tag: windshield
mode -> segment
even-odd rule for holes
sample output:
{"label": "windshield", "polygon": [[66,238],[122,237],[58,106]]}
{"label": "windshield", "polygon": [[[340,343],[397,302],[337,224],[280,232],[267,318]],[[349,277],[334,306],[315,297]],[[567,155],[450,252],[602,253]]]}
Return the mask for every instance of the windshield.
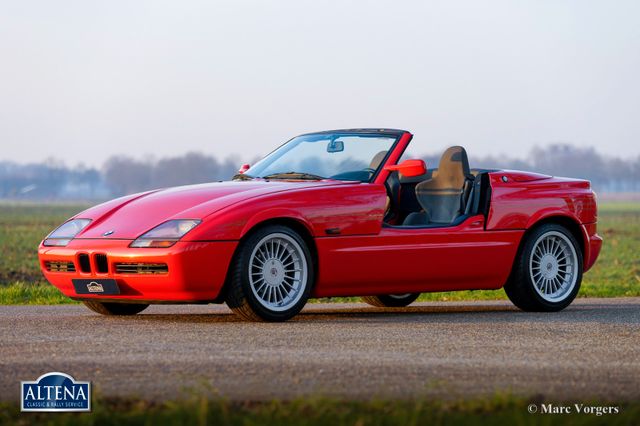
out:
{"label": "windshield", "polygon": [[276,150],[254,165],[245,173],[246,177],[277,179],[320,179],[325,178],[366,182],[370,180],[382,163],[384,159],[396,140],[395,136],[385,135],[330,133],[303,135],[293,139]]}

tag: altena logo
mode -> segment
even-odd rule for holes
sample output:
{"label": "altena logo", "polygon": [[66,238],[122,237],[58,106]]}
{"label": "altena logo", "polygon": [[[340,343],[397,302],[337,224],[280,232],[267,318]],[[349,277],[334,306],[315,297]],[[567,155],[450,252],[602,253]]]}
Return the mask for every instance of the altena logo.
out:
{"label": "altena logo", "polygon": [[21,381],[21,411],[59,412],[70,411],[91,411],[90,381],[76,381],[72,376],[59,372],[51,372],[41,376],[35,381]]}

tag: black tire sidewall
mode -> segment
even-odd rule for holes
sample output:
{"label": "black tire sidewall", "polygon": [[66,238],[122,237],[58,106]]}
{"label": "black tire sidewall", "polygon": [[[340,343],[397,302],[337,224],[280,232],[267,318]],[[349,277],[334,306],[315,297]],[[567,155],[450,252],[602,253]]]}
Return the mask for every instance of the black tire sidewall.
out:
{"label": "black tire sidewall", "polygon": [[[254,313],[263,320],[276,322],[281,321],[286,321],[299,313],[306,303],[311,293],[315,277],[314,263],[310,252],[306,242],[292,229],[288,227],[280,225],[270,225],[253,232],[242,244],[239,251],[235,267],[238,268],[235,275],[240,278],[240,283],[232,283],[231,291],[236,291],[241,290],[241,294],[236,294],[235,300],[244,299]],[[288,309],[283,311],[274,311],[267,308],[258,301],[251,288],[249,277],[249,273],[250,267],[249,262],[254,248],[261,240],[269,235],[279,233],[285,234],[291,237],[298,243],[301,248],[307,264],[307,277],[302,296],[295,305]]]}
{"label": "black tire sidewall", "polygon": [[103,302],[96,300],[86,300],[82,302],[91,310],[97,313],[104,315],[126,316],[138,314],[147,308],[150,304],[127,303],[107,302]]}
{"label": "black tire sidewall", "polygon": [[[545,224],[535,229],[529,236],[524,245],[519,261],[519,277],[517,277],[520,282],[524,295],[530,299],[531,310],[546,311],[558,311],[563,309],[569,305],[574,300],[580,289],[581,285],[583,269],[583,259],[581,247],[574,236],[563,226],[556,224]],[[529,264],[535,244],[542,235],[553,231],[558,232],[566,236],[573,246],[576,253],[577,261],[577,274],[575,286],[569,294],[563,299],[557,302],[551,302],[546,300],[537,292],[529,270],[530,266]]]}
{"label": "black tire sidewall", "polygon": [[409,293],[406,297],[400,298],[395,298],[390,295],[378,295],[377,298],[387,307],[405,307],[409,305],[415,301],[419,297],[420,293]]}

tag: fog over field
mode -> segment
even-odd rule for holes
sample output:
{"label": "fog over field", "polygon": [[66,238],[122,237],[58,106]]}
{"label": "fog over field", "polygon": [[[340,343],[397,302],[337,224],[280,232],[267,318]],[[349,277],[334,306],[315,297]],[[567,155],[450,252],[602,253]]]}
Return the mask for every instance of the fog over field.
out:
{"label": "fog over field", "polygon": [[[23,200],[98,200],[157,188],[230,179],[238,170],[239,165],[245,162],[253,163],[255,158],[243,158],[238,156],[222,159],[200,153],[193,152],[183,155],[157,159],[136,159],[129,156],[111,156],[100,168],[70,167],[61,162],[48,162],[28,164],[20,164],[12,162],[0,162],[0,199]],[[640,191],[640,156],[633,158],[624,158],[599,155],[593,148],[581,148],[564,144],[556,144],[543,148],[534,148],[525,159],[512,158],[501,156],[478,156],[470,153],[471,168],[498,168],[536,171],[557,176],[567,176],[589,179],[594,189],[600,193],[618,194],[624,199],[637,198],[628,193]],[[409,150],[404,156],[424,158],[428,168],[437,168],[441,153],[417,155]]]}

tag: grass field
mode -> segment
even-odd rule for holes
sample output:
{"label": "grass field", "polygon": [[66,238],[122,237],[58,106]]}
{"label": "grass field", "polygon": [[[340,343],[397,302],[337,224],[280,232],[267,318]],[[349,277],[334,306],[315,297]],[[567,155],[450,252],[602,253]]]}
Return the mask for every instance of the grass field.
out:
{"label": "grass field", "polygon": [[[94,397],[92,413],[21,413],[16,403],[0,402],[0,424],[99,425],[201,424],[242,425],[396,425],[500,425],[504,424],[523,425],[633,425],[640,417],[640,404],[636,403],[619,406],[620,413],[599,416],[595,414],[552,415],[528,412],[528,404],[542,402],[506,395],[497,395],[492,398],[452,401],[423,400],[343,401],[328,399],[313,399],[289,401],[251,402],[232,401],[195,394],[192,399],[152,403],[141,400],[104,399],[98,395]],[[86,206],[76,205],[0,204],[0,304],[44,304],[75,303],[64,297],[52,286],[45,283],[38,267],[36,248],[41,239],[64,220]],[[597,265],[585,276],[580,297],[640,296],[640,277],[638,253],[640,238],[640,203],[612,203],[601,206],[599,231],[606,241]],[[421,300],[505,299],[504,291],[493,291],[459,292],[423,294]],[[607,406],[611,404],[581,401],[586,405]],[[341,298],[336,301],[354,300]]]}
{"label": "grass field", "polygon": [[[87,207],[86,205],[72,205],[52,204],[48,205],[0,203],[0,304],[46,304],[73,303],[64,297],[53,287],[45,283],[38,267],[36,250],[39,242],[44,236],[70,216]],[[613,202],[601,205],[599,215],[599,233],[606,239],[598,261],[594,268],[585,275],[579,297],[590,297],[640,296],[640,259],[637,252],[640,247],[640,203]],[[471,291],[423,294],[420,300],[449,300],[502,299],[506,297],[501,289],[496,291]],[[358,299],[340,298],[335,300],[344,301]]]}
{"label": "grass field", "polygon": [[42,424],[55,425],[239,425],[247,426],[258,425],[304,425],[308,426],[341,425],[428,425],[536,425],[635,425],[640,417],[640,403],[623,405],[598,402],[582,403],[586,406],[617,406],[619,412],[615,414],[578,414],[573,402],[567,402],[574,412],[570,414],[532,414],[528,412],[529,403],[541,407],[540,402],[498,395],[491,398],[479,400],[451,401],[418,400],[410,401],[343,401],[324,399],[260,402],[230,402],[225,400],[196,397],[190,400],[159,403],[152,403],[136,400],[94,400],[91,413],[20,413],[17,405],[0,403],[0,425]]}

